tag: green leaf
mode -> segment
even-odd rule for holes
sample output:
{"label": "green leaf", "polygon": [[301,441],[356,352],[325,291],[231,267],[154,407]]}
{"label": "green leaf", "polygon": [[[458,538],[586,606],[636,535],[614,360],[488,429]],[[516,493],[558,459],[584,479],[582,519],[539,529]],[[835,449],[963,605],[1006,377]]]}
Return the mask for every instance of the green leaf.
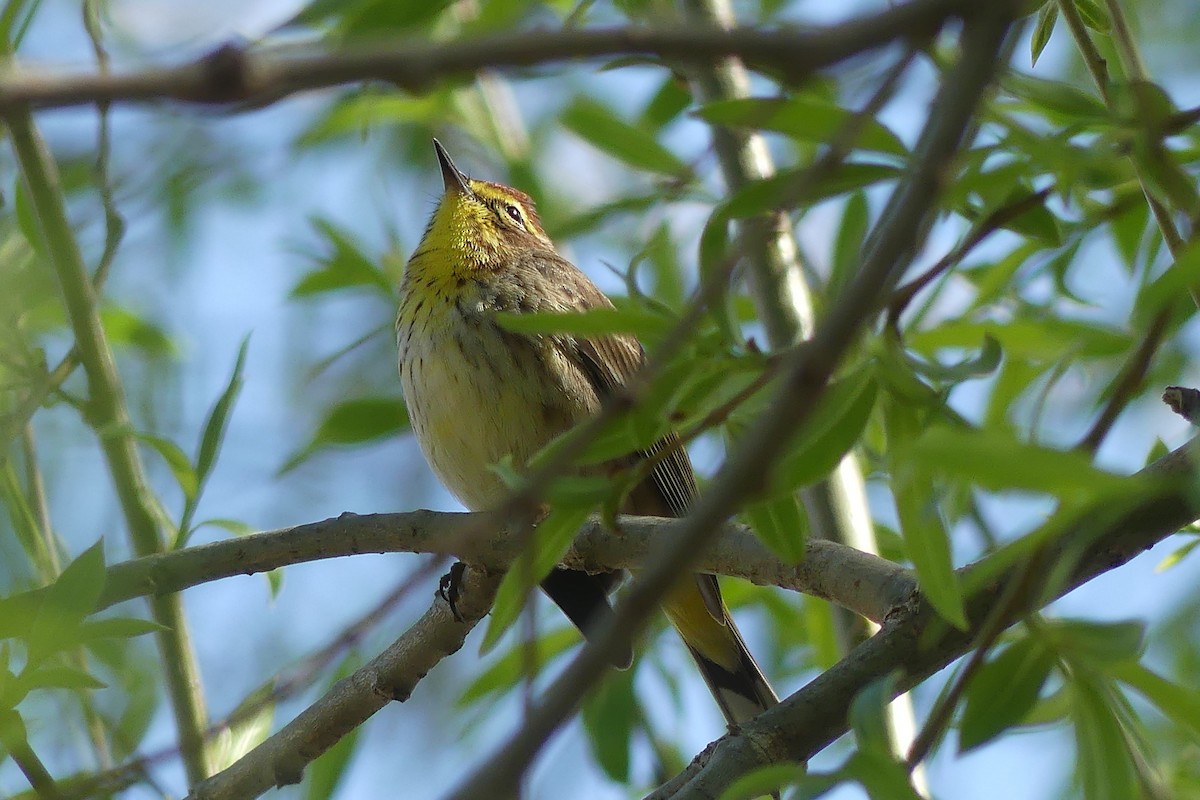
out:
{"label": "green leaf", "polygon": [[1080,677],[1067,684],[1071,699],[1071,713],[1077,748],[1077,774],[1082,782],[1084,797],[1088,800],[1124,800],[1140,796],[1137,774],[1124,731],[1103,688],[1092,681]]}
{"label": "green leaf", "polygon": [[922,591],[939,614],[957,627],[965,630],[967,626],[961,588],[953,566],[950,538],[938,507],[938,498],[933,478],[934,465],[909,458],[912,446],[907,444],[918,437],[920,426],[917,410],[892,398],[885,405],[884,419],[888,442],[888,456],[894,498],[908,557],[912,562]]}
{"label": "green leaf", "polygon": [[197,508],[200,494],[212,470],[227,430],[229,415],[243,384],[242,377],[249,340],[248,336],[243,339],[237,355],[233,371],[225,388],[207,416],[198,445],[195,473],[196,485],[195,491],[188,495],[181,515],[174,547],[178,548],[184,546],[192,533],[192,521]]}
{"label": "green leaf", "polygon": [[[120,654],[113,665],[117,670],[122,691],[121,702],[113,712],[116,716],[112,736],[115,754],[127,758],[138,749],[156,715],[160,700],[159,687],[160,674],[142,659],[137,657],[130,657],[130,647],[113,648]],[[93,652],[104,649],[95,646]],[[98,645],[106,645],[110,642],[99,642]]]}
{"label": "green leaf", "polygon": [[985,744],[1009,728],[1021,722],[1034,706],[1054,664],[1054,657],[1039,641],[1030,637],[1024,637],[984,664],[971,681],[967,689],[963,714],[960,724],[959,747],[961,752],[966,752]]}
{"label": "green leaf", "polygon": [[92,690],[108,688],[106,684],[87,672],[77,668],[62,665],[38,667],[22,673],[19,679],[21,685],[28,691],[43,689]]}
{"label": "green leaf", "polygon": [[[1009,230],[1040,242],[1051,247],[1062,246],[1063,238],[1058,219],[1047,209],[1044,198],[1039,202],[1003,223],[1002,228]],[[988,208],[986,213],[981,213],[975,218],[984,219],[986,215],[1003,208],[1015,207],[1031,199],[1036,194],[1025,186],[1016,186],[1004,196],[1003,200],[993,208]]]}
{"label": "green leaf", "polygon": [[534,642],[523,641],[514,643],[506,652],[472,682],[458,698],[457,705],[461,708],[488,697],[497,696],[514,688],[526,676],[529,669],[538,669],[580,642],[580,633],[572,626],[563,626],[538,637]]}
{"label": "green leaf", "polygon": [[861,258],[870,222],[869,205],[865,191],[852,192],[846,202],[841,221],[833,246],[831,257],[832,264],[828,292],[829,296],[834,297],[854,273]]}
{"label": "green leaf", "polygon": [[905,360],[915,373],[936,382],[956,384],[964,381],[989,375],[999,367],[1003,353],[999,341],[986,333],[980,351],[977,355],[966,357],[956,363],[948,365],[922,360],[902,351]]}
{"label": "green leaf", "polygon": [[1164,678],[1136,661],[1129,660],[1114,665],[1108,670],[1113,677],[1130,686],[1149,701],[1165,716],[1189,734],[1195,743],[1200,743],[1200,693],[1193,687],[1180,685]]}
{"label": "green leaf", "polygon": [[659,89],[644,108],[639,119],[639,127],[645,130],[658,131],[677,118],[692,102],[692,96],[686,81],[676,74],[668,74],[661,84]]}
{"label": "green leaf", "polygon": [[239,348],[232,373],[224,390],[210,411],[203,428],[196,461],[196,471],[202,484],[209,475],[227,430],[229,415],[243,384],[243,375],[249,340],[248,336],[243,339]]}
{"label": "green leaf", "polygon": [[1063,657],[1094,667],[1103,664],[1118,664],[1137,660],[1145,650],[1146,636],[1145,623],[1138,621],[1104,623],[1074,619],[1047,621],[1042,627],[1045,640],[1054,646]]}
{"label": "green leaf", "polygon": [[1078,124],[1087,122],[1112,123],[1109,111],[1101,100],[1067,83],[1040,79],[1010,71],[1001,80],[1002,87],[1017,97],[1027,100],[1032,110],[1040,112],[1050,120],[1065,124]]}
{"label": "green leaf", "polygon": [[237,520],[226,518],[210,518],[197,524],[197,528],[208,526],[220,527],[236,536],[241,537],[255,533],[257,529],[247,523]]}
{"label": "green leaf", "polygon": [[1190,541],[1182,545],[1175,550],[1165,556],[1156,568],[1156,572],[1161,572],[1171,568],[1178,564],[1200,546],[1200,538],[1195,538]]}
{"label": "green leaf", "polygon": [[578,99],[564,110],[559,118],[562,125],[598,149],[619,160],[636,168],[668,175],[677,175],[686,171],[686,165],[651,134],[622,120],[610,109],[594,100]]}
{"label": "green leaf", "polygon": [[105,306],[100,313],[101,321],[109,342],[114,345],[123,345],[140,350],[149,356],[172,356],[177,354],[177,348],[162,328],[129,310],[112,306]]}
{"label": "green leaf", "polygon": [[148,445],[163,458],[183,493],[185,501],[189,501],[195,497],[199,487],[199,479],[189,458],[177,444],[164,438],[145,433],[134,433],[135,438]]}
{"label": "green leaf", "polygon": [[1052,362],[1067,354],[1074,354],[1084,358],[1102,358],[1124,354],[1130,345],[1130,337],[1123,332],[1069,319],[1053,318],[1031,318],[1026,317],[1005,322],[956,320],[948,321],[930,329],[910,333],[905,337],[909,347],[931,353],[942,347],[979,349],[988,335],[996,339],[1006,354],[1011,358],[1044,363]]}
{"label": "green leaf", "polygon": [[1050,39],[1058,17],[1058,8],[1054,0],[1050,0],[1043,5],[1038,14],[1038,19],[1030,42],[1031,50],[1031,65],[1036,65],[1039,57]]}
{"label": "green leaf", "polygon": [[773,177],[749,182],[732,195],[724,206],[726,219],[735,219],[753,217],[770,211],[815,205],[823,201],[842,194],[862,189],[879,182],[896,178],[901,172],[896,166],[885,164],[852,162],[844,164],[838,169],[815,176],[806,168],[786,170]]}
{"label": "green leaf", "polygon": [[529,595],[559,562],[590,512],[590,506],[554,508],[534,530],[526,552],[513,563],[499,587],[480,649],[480,653],[487,653],[496,645],[500,638],[517,619]]}
{"label": "green leaf", "polygon": [[1041,246],[1034,242],[1025,241],[994,263],[986,263],[973,266],[969,269],[960,269],[958,273],[972,282],[976,289],[976,294],[971,303],[971,311],[992,305],[995,301],[1004,296],[1011,290],[1013,278],[1032,256],[1042,250]]}
{"label": "green leaf", "polygon": [[351,234],[323,218],[314,218],[311,223],[325,242],[330,252],[311,257],[319,267],[304,276],[291,290],[292,298],[304,297],[351,288],[366,288],[391,299],[394,293],[392,282],[379,266],[356,245]]}
{"label": "green leaf", "polygon": [[779,558],[787,563],[799,563],[804,557],[809,528],[808,516],[794,494],[786,494],[772,500],[748,505],[742,512],[757,535]]}
{"label": "green leaf", "polygon": [[298,466],[320,450],[330,446],[363,444],[392,436],[407,429],[409,424],[402,398],[387,396],[377,396],[353,399],[340,403],[327,412],[312,440],[303,448],[291,455],[280,470],[280,474],[286,473]]}
{"label": "green leaf", "polygon": [[[338,738],[336,743],[313,761],[306,771],[306,780],[303,792],[304,800],[328,800],[333,797],[356,749],[357,740],[363,726],[353,726],[349,732]],[[353,654],[349,654],[331,676],[327,686],[328,691],[336,682],[352,675],[359,665],[357,657]]]}
{"label": "green leaf", "polygon": [[131,638],[168,629],[153,621],[136,618],[126,618],[116,617],[84,621],[80,627],[79,635],[82,642],[86,643],[100,639],[113,638]]}
{"label": "green leaf", "polygon": [[[744,98],[707,103],[693,113],[707,122],[784,133],[799,141],[820,144],[828,143],[840,134],[857,114],[829,102],[809,97],[796,96],[787,98]],[[854,122],[863,126],[853,144],[859,149],[906,157],[908,151],[901,140],[886,126],[874,119]]]}
{"label": "green leaf", "polygon": [[35,663],[58,650],[78,644],[78,629],[83,620],[94,611],[106,581],[103,540],[99,540],[68,564],[52,585],[44,589],[30,634],[28,649],[29,662]]}
{"label": "green leaf", "polygon": [[1043,493],[1065,498],[1097,497],[1109,492],[1127,492],[1135,479],[1106,472],[1092,465],[1087,455],[1076,451],[1059,451],[1020,441],[1010,434],[997,431],[979,431],[935,427],[927,431],[899,454],[899,459],[976,484],[991,491],[1020,490]]}
{"label": "green leaf", "polygon": [[505,330],[530,335],[568,335],[591,338],[621,334],[631,334],[643,339],[659,339],[676,324],[669,316],[651,311],[633,308],[619,309],[598,308],[583,312],[499,313],[495,315],[496,320]]}
{"label": "green leaf", "polygon": [[233,724],[222,728],[214,739],[208,743],[209,762],[215,771],[225,770],[269,736],[276,704],[273,696],[276,680],[272,678],[245,698],[230,715]]}
{"label": "green leaf", "polygon": [[1107,36],[1111,31],[1111,22],[1106,10],[1094,0],[1074,0],[1074,4],[1085,26]]}
{"label": "green leaf", "polygon": [[1150,192],[1169,206],[1190,214],[1200,206],[1200,199],[1192,177],[1188,171],[1158,141],[1150,141],[1143,137],[1136,137],[1134,144],[1134,158]]}
{"label": "green leaf", "polygon": [[873,371],[879,383],[889,395],[916,408],[931,408],[941,406],[944,401],[942,394],[922,380],[914,369],[914,364],[929,365],[921,362],[909,354],[895,335],[887,334],[870,341]]}
{"label": "green leaf", "polygon": [[594,689],[584,701],[582,709],[582,720],[594,758],[606,775],[616,783],[625,783],[629,780],[631,746],[634,729],[641,712],[634,695],[632,669],[611,674]]}
{"label": "green leaf", "polygon": [[[756,768],[735,778],[720,794],[719,800],[754,800],[776,794],[781,790],[790,786],[806,787],[818,785],[823,792],[830,785],[816,776],[812,782],[807,780],[806,770],[803,765],[791,763],[778,763]],[[810,794],[792,794],[788,797],[818,797],[819,793]]]}
{"label": "green leaf", "polygon": [[1124,211],[1112,219],[1107,227],[1108,232],[1117,251],[1120,255],[1128,272],[1132,273],[1138,263],[1138,254],[1149,223],[1149,206],[1144,202],[1125,203]]}
{"label": "green leaf", "polygon": [[873,800],[922,800],[912,784],[908,768],[892,751],[886,708],[895,694],[896,673],[874,681],[855,696],[850,709],[850,721],[859,750],[852,755],[843,772],[859,781]]}
{"label": "green leaf", "polygon": [[859,440],[874,409],[878,386],[871,369],[861,368],[834,382],[826,389],[796,442],[774,472],[773,490],[788,492],[813,484],[829,475]]}
{"label": "green leaf", "polygon": [[894,673],[875,679],[854,696],[849,711],[849,723],[854,733],[860,750],[882,755],[890,760],[892,756],[891,738],[885,710],[896,694],[895,687],[898,676]]}

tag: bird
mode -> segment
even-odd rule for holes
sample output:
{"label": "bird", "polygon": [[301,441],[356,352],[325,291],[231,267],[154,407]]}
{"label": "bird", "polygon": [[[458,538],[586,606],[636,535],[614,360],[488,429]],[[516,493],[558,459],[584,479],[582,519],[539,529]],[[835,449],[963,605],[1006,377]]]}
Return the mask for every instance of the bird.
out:
{"label": "bird", "polygon": [[[522,334],[506,330],[495,318],[500,313],[581,312],[615,306],[581,269],[560,255],[541,224],[531,197],[518,189],[469,177],[457,168],[442,144],[433,140],[444,190],[401,279],[396,327],[401,385],[413,432],[432,471],[466,508],[477,511],[495,510],[510,492],[493,465],[508,457],[518,468],[558,435],[598,413],[605,398],[623,387],[643,366],[645,352],[636,337],[623,334],[592,336]],[[665,613],[682,638],[728,724],[737,726],[778,703],[778,698],[747,647],[722,598],[717,578],[709,573],[683,576],[662,603]],[[648,476],[629,493],[623,512],[664,517],[685,517],[698,494],[695,474],[686,450],[672,434],[645,452],[634,454],[623,465],[657,454],[658,461]],[[558,567],[543,580],[540,587],[585,636],[613,612],[608,597],[624,576],[618,571],[594,574]],[[629,667],[632,649],[612,654],[613,667]]]}

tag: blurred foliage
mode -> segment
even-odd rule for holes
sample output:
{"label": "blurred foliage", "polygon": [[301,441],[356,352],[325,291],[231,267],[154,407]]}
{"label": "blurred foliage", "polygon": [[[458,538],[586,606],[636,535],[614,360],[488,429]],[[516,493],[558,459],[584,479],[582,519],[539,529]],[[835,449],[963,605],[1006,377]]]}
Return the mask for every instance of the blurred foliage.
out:
{"label": "blurred foliage", "polygon": [[[521,315],[501,322],[520,335],[636,333],[652,354],[682,331],[687,341],[659,366],[637,403],[578,452],[578,464],[596,464],[650,445],[674,429],[711,463],[751,427],[769,400],[781,355],[760,351],[761,328],[736,266],[738,220],[786,209],[806,251],[806,274],[821,309],[855,276],[885,196],[905,171],[933,77],[954,67],[946,40],[920,54],[878,113],[862,118],[864,77],[841,67],[794,87],[756,75],[753,97],[700,103],[682,71],[647,58],[614,59],[601,69],[559,65],[436,82],[418,96],[375,83],[326,92],[303,108],[300,127],[273,133],[270,157],[190,109],[154,107],[115,144],[113,171],[90,137],[50,136],[73,225],[93,266],[113,229],[98,212],[103,193],[114,194],[121,211],[161,227],[170,248],[149,247],[136,233],[120,245],[142,255],[116,259],[112,288],[96,275],[99,317],[135,408],[132,435],[150,458],[153,485],[116,488],[150,496],[170,548],[183,547],[200,527],[241,535],[254,529],[228,513],[200,519],[202,492],[226,462],[219,461],[254,348],[246,339],[194,430],[166,426],[193,366],[182,322],[156,308],[153,279],[170,288],[215,210],[254,214],[289,161],[332,157],[382,175],[415,169],[424,187],[436,171],[429,140],[436,133],[473,176],[515,184],[535,197],[547,231],[613,293],[617,309],[577,316]],[[800,559],[810,525],[798,491],[824,478],[852,451],[869,475],[882,554],[911,566],[931,603],[950,624],[964,626],[964,596],[1092,508],[1114,508],[1146,488],[1076,446],[1108,402],[1134,407],[1188,375],[1200,249],[1185,242],[1173,252],[1146,200],[1150,198],[1175,225],[1200,218],[1196,185],[1200,148],[1193,113],[1176,105],[1193,76],[1176,71],[1156,82],[1123,72],[1107,4],[1073,0],[1071,5],[1114,76],[1106,101],[1086,77],[1057,1],[1031,9],[1025,37],[982,110],[976,135],[948,171],[937,222],[907,278],[924,278],[919,291],[896,293],[889,315],[850,354],[742,517],[781,559]],[[0,750],[27,773],[31,756],[64,739],[88,742],[61,771],[85,797],[153,778],[139,767],[104,773],[147,753],[147,732],[162,703],[162,664],[133,638],[157,629],[151,622],[95,610],[105,581],[105,552],[125,552],[117,538],[84,549],[59,528],[73,502],[54,474],[73,453],[62,426],[90,427],[93,443],[115,434],[94,424],[61,299],[23,182],[8,158],[0,160],[0,704]],[[1059,730],[1075,747],[1072,796],[1200,798],[1200,652],[1194,588],[1157,628],[1123,616],[1120,604],[1096,609],[1096,619],[1058,618],[1052,608],[1005,633],[973,675],[952,718],[957,746],[938,745],[947,756],[996,745],[1030,728]],[[409,426],[394,378],[392,328],[396,284],[430,204],[412,191],[371,219],[318,210],[289,224],[293,271],[277,299],[306,322],[285,377],[309,426],[270,459],[281,482],[401,439]],[[466,729],[552,672],[579,639],[557,616],[524,626],[532,587],[557,561],[587,513],[612,513],[638,473],[608,479],[565,476],[547,491],[552,508],[502,589],[482,642],[488,652],[445,707]],[[261,44],[348,47],[403,38],[445,41],[497,31],[678,23],[669,3],[313,1],[265,35]],[[684,689],[697,679],[657,646],[662,622],[654,623],[631,670],[610,676],[586,697],[581,715],[595,769],[579,781],[610,781],[632,794],[668,778],[690,758],[675,739]],[[916,797],[906,766],[887,749],[882,712],[893,678],[882,675],[851,708],[854,745],[840,744],[841,765],[804,774],[778,766],[743,777],[731,797],[795,784],[805,796],[853,783],[873,798]],[[795,686],[837,658],[827,609],[820,601],[729,582],[729,605],[754,622],[752,646],[777,685]],[[709,143],[711,125],[765,133],[779,173],[728,192]],[[262,674],[211,750],[226,765],[271,731],[275,677]],[[361,745],[356,731],[308,769],[305,798],[337,795]],[[0,42],[19,59],[42,3],[12,0],[0,9]],[[739,5],[744,21],[770,26],[807,20],[811,4],[767,1]],[[1124,421],[1120,430],[1129,472],[1162,448],[1156,433]],[[1134,44],[1161,66],[1175,31],[1147,16]],[[111,16],[105,34],[127,63],[158,62]],[[1032,501],[1055,511],[1036,531],[993,515]],[[1144,378],[1131,393],[1118,379],[1148,336],[1156,336]],[[1164,569],[1195,569],[1193,531],[1162,564]],[[718,281],[725,294],[690,315],[701,282]],[[895,52],[870,55],[877,82],[895,65]],[[525,480],[521,464],[495,465],[513,486]],[[112,492],[102,466],[91,462],[87,481]],[[4,772],[0,793],[26,789],[17,773]],[[831,168],[811,168],[833,146],[845,155]],[[358,662],[308,678],[329,685]],[[1062,568],[1047,570],[1041,590],[1052,595]],[[354,325],[328,324],[335,310],[348,308]],[[571,431],[542,454],[574,446]],[[975,559],[968,580],[954,570]]]}

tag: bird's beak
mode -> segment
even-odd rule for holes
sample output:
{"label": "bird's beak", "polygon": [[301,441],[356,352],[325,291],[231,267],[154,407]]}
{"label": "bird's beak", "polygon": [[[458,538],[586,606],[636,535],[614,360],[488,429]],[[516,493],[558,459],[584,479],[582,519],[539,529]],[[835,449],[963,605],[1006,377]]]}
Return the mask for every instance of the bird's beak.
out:
{"label": "bird's beak", "polygon": [[448,153],[438,140],[434,139],[433,142],[442,172],[444,188],[445,193],[453,192],[466,197],[473,197],[474,193],[469,184],[467,177],[457,169]]}

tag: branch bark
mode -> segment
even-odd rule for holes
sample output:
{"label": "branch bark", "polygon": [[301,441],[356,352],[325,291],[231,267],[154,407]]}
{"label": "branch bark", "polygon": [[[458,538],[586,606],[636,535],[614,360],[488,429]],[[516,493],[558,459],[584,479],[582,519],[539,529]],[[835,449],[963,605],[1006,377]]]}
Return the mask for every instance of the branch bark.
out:
{"label": "branch bark", "polygon": [[[237,575],[247,575],[310,561],[368,553],[408,552],[445,555],[488,570],[504,570],[522,553],[525,545],[523,524],[499,526],[492,537],[462,537],[459,532],[476,528],[481,514],[422,511],[366,515],[344,514],[337,518],[212,543],[136,559],[109,567],[99,609],[139,596],[178,592],[196,585]],[[800,591],[834,602],[878,622],[916,591],[911,572],[889,561],[832,542],[809,541],[803,562],[788,565],[776,559],[744,525],[729,523],[697,562],[701,571],[744,578],[755,583]],[[563,566],[595,572],[613,569],[639,569],[657,542],[674,535],[681,524],[679,520],[644,517],[620,517],[618,533],[608,529],[597,519],[588,520],[564,557]]]}
{"label": "branch bark", "polygon": [[427,612],[384,652],[350,676],[336,683],[322,698],[299,714],[294,720],[237,761],[234,765],[193,787],[189,800],[232,800],[257,796],[273,787],[299,783],[305,766],[391,701],[404,702],[424,675],[444,658],[458,651],[469,633],[490,608],[502,574],[468,567],[463,575],[453,611],[445,599],[439,596]]}
{"label": "branch bark", "polygon": [[29,106],[47,108],[109,102],[174,100],[187,103],[260,105],[297,92],[368,80],[387,81],[406,91],[421,92],[442,79],[487,69],[526,67],[567,60],[593,59],[638,53],[688,63],[736,54],[751,68],[779,72],[787,81],[796,81],[821,68],[904,37],[930,35],[949,19],[977,13],[977,4],[971,0],[918,0],[816,31],[741,29],[731,31],[622,29],[533,31],[437,44],[413,42],[382,48],[364,48],[320,55],[290,55],[255,52],[229,44],[203,58],[181,66],[110,75],[8,72],[0,81],[0,111]]}
{"label": "branch bark", "polygon": [[[882,631],[792,696],[712,746],[686,770],[687,781],[674,780],[671,794],[652,793],[654,799],[715,797],[738,776],[753,768],[780,761],[805,761],[848,730],[848,710],[856,694],[881,677],[897,672],[896,693],[906,691],[966,653],[977,633],[1012,580],[1020,580],[1020,563],[974,594],[967,603],[968,630],[958,630],[941,621],[928,605],[918,602],[888,621]],[[1060,563],[1069,558],[1076,566],[1059,586],[1021,597],[1003,623],[1008,627],[1064,594],[1103,573],[1120,566],[1200,516],[1200,499],[1195,492],[1197,439],[1149,465],[1139,475],[1162,480],[1132,503],[1105,503],[1047,545],[1046,563]],[[977,567],[959,570],[967,582]]]}
{"label": "branch bark", "polygon": [[[816,315],[812,294],[789,213],[781,209],[739,223],[739,244],[746,255],[748,287],[772,350],[792,346],[813,333]],[[867,501],[864,477],[855,451],[847,454],[828,478],[799,492],[814,536],[876,555],[879,551]],[[725,182],[731,192],[775,174],[775,167],[766,140],[760,133],[714,124],[711,132]],[[740,60],[731,57],[692,71],[693,90],[705,102],[751,96],[749,74]],[[737,22],[730,0],[681,0],[684,17],[713,28],[730,30]],[[844,655],[874,631],[861,617],[834,609],[833,622],[839,654]],[[915,725],[911,700],[902,697],[889,708],[890,734],[898,751],[907,751]],[[858,126],[852,123],[849,131],[839,133],[811,169],[815,171],[843,162]],[[904,57],[885,84],[892,87],[911,59]],[[885,88],[878,97],[881,102],[892,93]],[[869,108],[862,114],[870,120],[876,110]],[[915,776],[924,785],[923,771]]]}

